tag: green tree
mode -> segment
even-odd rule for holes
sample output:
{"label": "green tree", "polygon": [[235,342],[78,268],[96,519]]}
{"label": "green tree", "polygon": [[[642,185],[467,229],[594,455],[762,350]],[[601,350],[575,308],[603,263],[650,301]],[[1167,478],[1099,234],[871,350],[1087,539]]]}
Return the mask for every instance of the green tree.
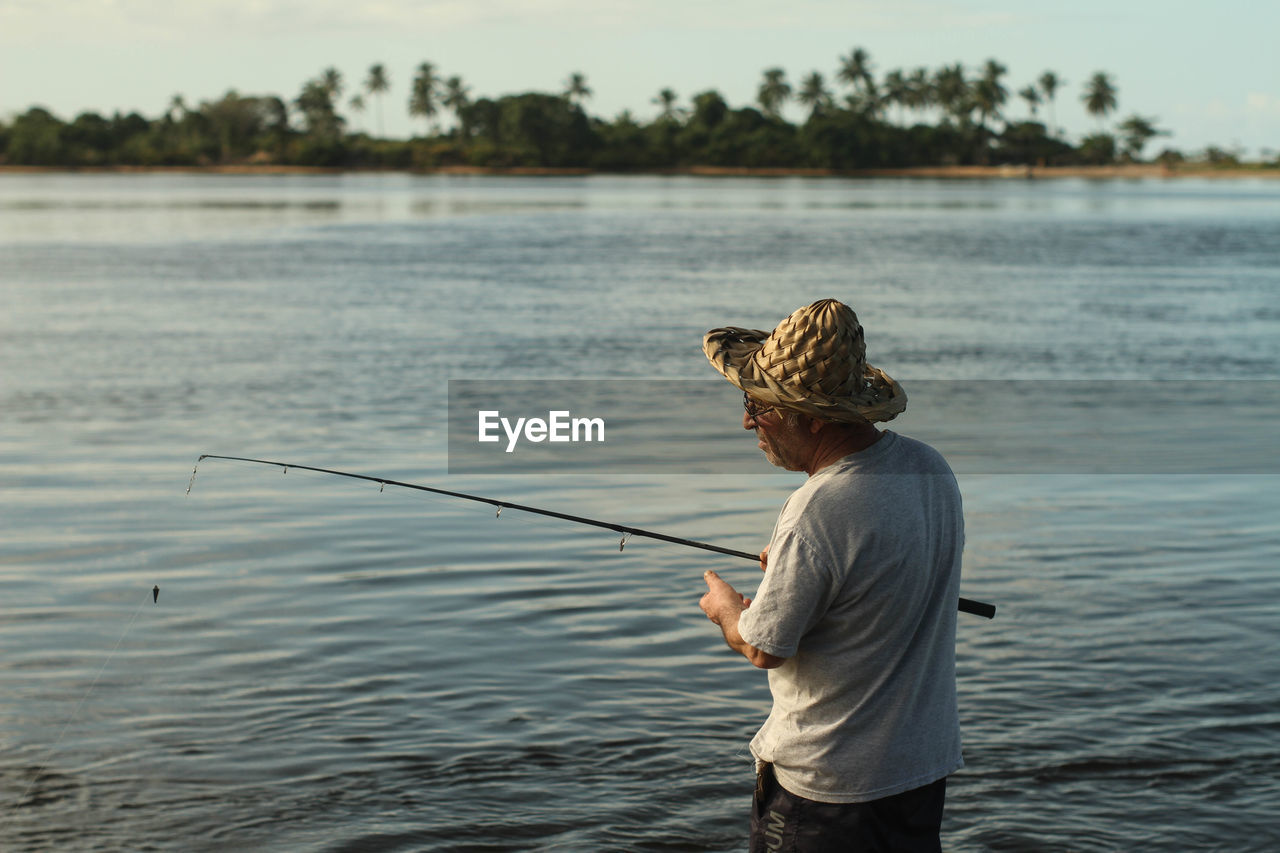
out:
{"label": "green tree", "polygon": [[444,91],[441,101],[444,106],[454,112],[455,118],[457,119],[459,136],[465,141],[469,136],[469,128],[466,120],[467,116],[467,108],[470,103],[469,89],[463,82],[460,76],[454,74],[445,83]]}
{"label": "green tree", "polygon": [[799,103],[810,108],[811,116],[829,110],[833,105],[833,99],[831,93],[827,89],[822,75],[817,71],[813,71],[802,80],[800,90],[796,96]]}
{"label": "green tree", "polygon": [[[466,139],[482,140],[491,152],[500,141],[499,130],[500,111],[498,102],[487,98],[470,101],[463,107],[459,120],[460,126],[467,129]],[[477,155],[480,159],[474,162],[482,166],[485,155],[483,151]]]}
{"label": "green tree", "polygon": [[282,99],[277,96],[270,95],[259,97],[259,107],[264,118],[265,126],[265,132],[262,141],[265,146],[271,149],[276,160],[280,161],[284,159],[285,148],[291,134],[289,119],[288,107]]}
{"label": "green tree", "polygon": [[595,155],[597,138],[581,108],[563,97],[538,93],[502,97],[498,102],[498,142],[514,156],[519,165],[558,167],[579,167],[589,165]]}
{"label": "green tree", "polygon": [[1197,159],[1214,166],[1221,166],[1234,167],[1239,165],[1242,152],[1238,150],[1227,150],[1211,144],[1202,152],[1197,155]]}
{"label": "green tree", "polygon": [[64,123],[43,107],[31,107],[24,113],[16,117],[9,129],[6,155],[10,163],[22,165],[63,165],[65,161],[63,135]]}
{"label": "green tree", "polygon": [[882,86],[883,100],[886,106],[891,105],[898,105],[898,125],[905,125],[905,110],[910,100],[909,85],[903,70],[895,69],[886,74]]}
{"label": "green tree", "polygon": [[184,98],[181,94],[174,94],[171,98],[170,103],[165,115],[166,118],[175,123],[180,122],[186,115],[188,111]]}
{"label": "green tree", "polygon": [[[254,153],[258,139],[267,127],[268,111],[264,100],[256,97],[243,97],[233,90],[229,90],[220,100],[201,103],[199,110],[207,120],[209,129],[216,140],[220,162],[229,163]],[[335,115],[325,119],[336,119]]]}
{"label": "green tree", "polygon": [[1045,70],[1038,79],[1038,84],[1044,99],[1048,102],[1050,111],[1050,133],[1056,136],[1058,132],[1056,124],[1056,92],[1064,83],[1052,70]]}
{"label": "green tree", "polygon": [[[180,93],[171,97],[168,107],[156,128],[156,146],[159,151],[160,162],[170,165],[191,165],[199,160],[201,148],[207,133],[207,120],[198,112],[191,111]],[[287,124],[287,109],[282,106],[286,113],[285,123]]]}
{"label": "green tree", "polygon": [[868,52],[861,48],[855,48],[848,56],[840,57],[840,63],[836,75],[837,81],[848,86],[856,93],[873,90],[875,86],[870,59]]}
{"label": "green tree", "polygon": [[678,99],[677,94],[671,88],[663,88],[651,102],[662,107],[657,120],[664,122],[677,123],[682,117],[683,111],[676,106]]}
{"label": "green tree", "polygon": [[660,117],[645,128],[647,162],[653,167],[671,168],[679,165],[685,155],[681,146],[682,122],[686,111],[673,107],[669,118]]}
{"label": "green tree", "polygon": [[692,99],[693,109],[691,114],[676,138],[676,146],[689,163],[708,163],[707,152],[713,136],[719,133],[729,114],[728,104],[717,90],[708,90],[694,95]]}
{"label": "green tree", "polygon": [[1116,142],[1113,135],[1105,133],[1095,133],[1084,138],[1077,150],[1082,161],[1087,164],[1094,165],[1106,165],[1114,162],[1116,155]]}
{"label": "green tree", "polygon": [[912,111],[923,111],[936,104],[937,100],[931,76],[927,68],[919,67],[913,71],[906,81],[906,90],[905,94],[906,104]]}
{"label": "green tree", "polygon": [[977,139],[977,163],[984,164],[989,162],[991,143],[994,131],[988,127],[988,122],[1002,117],[1002,105],[1007,101],[1008,93],[1001,80],[1007,69],[995,59],[990,59],[984,64],[982,76],[974,82],[970,91],[972,108],[978,112]]}
{"label": "green tree", "polygon": [[1110,113],[1116,109],[1118,92],[1108,75],[1104,72],[1096,72],[1090,79],[1081,98],[1089,114],[1098,118],[1100,128],[1103,119]]}
{"label": "green tree", "polygon": [[352,95],[348,102],[348,108],[354,113],[362,116],[366,109],[366,104],[363,96],[360,92]]}
{"label": "green tree", "polygon": [[987,120],[1000,117],[1002,106],[1007,102],[1008,93],[1000,78],[1007,72],[1006,67],[994,59],[988,59],[983,68],[983,73],[974,86],[973,93],[977,109],[980,116],[980,124],[985,127]]}
{"label": "green tree", "polygon": [[321,78],[305,82],[301,92],[294,102],[295,106],[302,115],[304,128],[307,135],[326,140],[331,140],[341,136],[343,121],[335,111],[333,89]]}
{"label": "green tree", "polygon": [[433,64],[429,62],[423,62],[418,67],[412,83],[409,105],[409,114],[413,117],[422,117],[428,122],[428,132],[430,132],[430,125],[438,110],[437,100],[440,86],[440,81]]}
{"label": "green tree", "polygon": [[720,123],[709,133],[701,150],[695,153],[699,162],[709,165],[754,168],[787,166],[799,162],[801,157],[796,130],[792,125],[752,108],[729,111]]}
{"label": "green tree", "polygon": [[61,141],[65,149],[65,161],[69,163],[92,165],[99,165],[111,162],[116,154],[117,143],[111,122],[96,112],[83,112],[70,123],[63,126],[60,133]]}
{"label": "green tree", "polygon": [[573,72],[565,83],[564,97],[573,103],[579,106],[592,95],[592,90],[587,86],[586,77],[582,73]]}
{"label": "green tree", "polygon": [[1000,135],[997,149],[993,152],[997,162],[1004,163],[1033,164],[1053,164],[1072,161],[1075,152],[1069,145],[1048,135],[1044,125],[1035,121],[1007,123]]}
{"label": "green tree", "polygon": [[135,112],[124,115],[116,112],[110,121],[112,138],[111,145],[111,162],[145,165],[157,165],[161,156],[152,143],[151,124],[145,117]]}
{"label": "green tree", "polygon": [[635,119],[629,110],[623,110],[611,123],[601,122],[597,129],[600,139],[600,148],[592,164],[596,168],[601,168],[616,171],[627,171],[669,164],[657,162],[652,156],[646,131]]}
{"label": "green tree", "polygon": [[581,109],[562,96],[538,93],[503,96],[497,100],[482,98],[463,107],[463,119],[472,130],[473,142],[468,148],[468,158],[477,165],[570,167],[591,165],[596,159],[599,138]]}
{"label": "green tree", "polygon": [[328,67],[321,74],[320,83],[331,99],[336,102],[341,96],[344,86],[341,73],[335,67]]}
{"label": "green tree", "polygon": [[364,84],[366,92],[374,97],[378,116],[379,137],[385,137],[385,133],[383,121],[382,96],[389,88],[389,80],[385,68],[380,62],[371,66]]}
{"label": "green tree", "polygon": [[780,119],[780,111],[783,104],[790,98],[792,91],[790,84],[786,82],[784,69],[772,68],[765,71],[757,93],[757,100],[766,116],[775,119]]}
{"label": "green tree", "polygon": [[1028,105],[1030,116],[1033,120],[1037,117],[1038,107],[1042,100],[1040,92],[1034,85],[1029,85],[1019,90],[1018,94]]}
{"label": "green tree", "polygon": [[866,120],[878,120],[884,110],[885,102],[877,88],[873,84],[872,86],[846,95],[844,102],[847,111]]}
{"label": "green tree", "polygon": [[958,62],[941,67],[934,73],[933,86],[936,102],[943,111],[944,119],[953,118],[960,123],[967,125],[973,108],[973,101],[971,87],[965,75],[963,65]]}
{"label": "green tree", "polygon": [[[891,148],[884,136],[887,128],[868,114],[849,110],[835,110],[813,115],[801,129],[799,142],[808,164],[819,168],[842,169],[874,168],[883,166],[885,157]],[[863,90],[850,96],[856,98],[867,98],[867,92]]]}
{"label": "green tree", "polygon": [[1127,118],[1118,125],[1125,156],[1132,160],[1138,160],[1145,145],[1153,138],[1157,136],[1168,135],[1167,131],[1156,128],[1154,123],[1155,119],[1150,119],[1134,114]]}
{"label": "green tree", "polygon": [[693,97],[694,111],[690,124],[696,124],[707,129],[714,129],[721,124],[728,113],[728,104],[716,90],[708,90]]}

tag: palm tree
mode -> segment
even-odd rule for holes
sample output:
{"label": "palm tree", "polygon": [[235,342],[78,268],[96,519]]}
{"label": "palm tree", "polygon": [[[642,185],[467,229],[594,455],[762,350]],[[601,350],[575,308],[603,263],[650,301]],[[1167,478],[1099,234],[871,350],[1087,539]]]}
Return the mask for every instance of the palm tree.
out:
{"label": "palm tree", "polygon": [[429,126],[438,109],[436,101],[439,90],[440,82],[435,70],[435,66],[429,62],[424,62],[419,65],[411,87],[411,95],[409,105],[409,112],[411,116],[421,116],[425,118]]}
{"label": "palm tree", "polygon": [[963,65],[957,62],[951,65],[944,66],[935,72],[933,80],[933,88],[936,101],[946,115],[951,116],[966,124],[971,108],[971,87],[965,77]]}
{"label": "palm tree", "polygon": [[189,111],[181,94],[176,94],[172,96],[166,115],[166,116],[172,123],[176,123],[182,120]]}
{"label": "palm tree", "polygon": [[785,72],[779,68],[765,70],[763,79],[758,89],[757,100],[765,114],[775,119],[780,118],[780,109],[782,104],[790,98],[792,91],[791,86],[785,80]]}
{"label": "palm tree", "polygon": [[907,78],[907,89],[906,96],[908,106],[913,110],[924,111],[936,103],[936,96],[930,76],[927,68],[919,67]]}
{"label": "palm tree", "polygon": [[978,107],[982,120],[984,126],[988,118],[1000,116],[1000,109],[1007,100],[1008,92],[999,79],[1007,72],[1007,68],[995,59],[988,59],[983,68],[983,75],[976,83],[974,90]]}
{"label": "palm tree", "polygon": [[1097,117],[1101,128],[1102,121],[1108,113],[1114,111],[1117,105],[1117,90],[1106,73],[1101,71],[1095,73],[1086,85],[1085,91],[1081,98],[1089,114]]}
{"label": "palm tree", "polygon": [[341,134],[343,121],[334,109],[333,98],[323,77],[307,81],[294,103],[298,110],[303,116],[306,132],[311,135],[324,138],[335,138]]}
{"label": "palm tree", "polygon": [[379,63],[371,66],[365,82],[365,91],[375,97],[378,115],[379,137],[385,136],[382,108],[382,94],[389,89],[389,81],[383,65]]}
{"label": "palm tree", "polygon": [[840,66],[835,77],[838,81],[851,87],[856,92],[874,90],[874,80],[868,52],[861,48],[856,48],[848,56],[840,58]]}
{"label": "palm tree", "polygon": [[460,76],[455,75],[446,80],[444,93],[441,100],[443,105],[453,112],[458,122],[459,133],[463,139],[469,138],[469,129],[466,118],[466,108],[470,105],[469,94],[469,88],[465,86]]}
{"label": "palm tree", "polygon": [[992,82],[984,78],[975,82],[972,91],[973,106],[979,112],[979,126],[985,129],[988,119],[999,116],[999,106],[998,97]]}
{"label": "palm tree", "polygon": [[677,103],[678,98],[677,94],[670,88],[663,88],[651,102],[662,107],[658,120],[670,122],[678,121],[681,116],[682,111],[674,105]]}
{"label": "palm tree", "polygon": [[358,114],[363,114],[366,108],[365,100],[362,94],[356,93],[348,100],[348,106],[350,110]]}
{"label": "palm tree", "polygon": [[274,96],[268,96],[264,100],[262,109],[266,117],[268,129],[280,138],[288,131],[288,107],[281,98]]}
{"label": "palm tree", "polygon": [[895,69],[886,74],[883,83],[883,96],[885,104],[897,104],[899,108],[899,124],[905,124],[905,109],[910,99],[908,82],[902,71]]}
{"label": "palm tree", "polygon": [[1051,125],[1051,135],[1057,135],[1056,124],[1055,94],[1059,87],[1063,85],[1065,81],[1061,80],[1053,71],[1047,70],[1041,74],[1038,83],[1041,91],[1049,104]]}
{"label": "palm tree", "polygon": [[873,83],[864,90],[855,91],[845,96],[845,105],[847,109],[860,116],[872,119],[878,118],[884,109],[885,103]]}
{"label": "palm tree", "polygon": [[1028,105],[1032,121],[1036,118],[1039,105],[1042,99],[1039,90],[1033,85],[1029,85],[1018,91],[1018,96],[1025,100]]}
{"label": "palm tree", "polygon": [[573,72],[566,82],[564,96],[572,102],[581,107],[583,101],[592,96],[592,90],[587,86],[585,76],[579,72]]}
{"label": "palm tree", "polygon": [[831,93],[826,89],[823,77],[818,71],[814,71],[802,80],[800,90],[796,96],[798,101],[811,109],[811,116],[819,114],[830,108],[833,102]]}
{"label": "palm tree", "polygon": [[336,101],[342,93],[343,87],[342,75],[335,67],[328,67],[322,73],[319,82],[331,99]]}

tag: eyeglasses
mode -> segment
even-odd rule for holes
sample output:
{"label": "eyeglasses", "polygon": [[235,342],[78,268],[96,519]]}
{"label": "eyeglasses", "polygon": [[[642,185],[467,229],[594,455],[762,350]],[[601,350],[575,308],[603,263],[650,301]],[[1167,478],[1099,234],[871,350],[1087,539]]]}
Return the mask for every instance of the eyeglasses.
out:
{"label": "eyeglasses", "polygon": [[757,420],[762,416],[776,409],[776,406],[764,407],[760,407],[755,401],[751,399],[748,393],[744,391],[744,408],[748,418],[753,421]]}

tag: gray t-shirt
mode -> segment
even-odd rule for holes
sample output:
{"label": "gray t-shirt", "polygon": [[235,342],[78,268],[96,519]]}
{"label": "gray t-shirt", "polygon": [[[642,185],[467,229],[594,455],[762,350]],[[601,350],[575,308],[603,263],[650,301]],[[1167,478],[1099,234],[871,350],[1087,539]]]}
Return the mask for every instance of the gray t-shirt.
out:
{"label": "gray t-shirt", "polygon": [[955,687],[955,631],[964,530],[960,494],[953,474],[942,456],[926,444],[886,431],[875,444],[819,471],[791,495],[781,511],[770,544],[768,568],[750,607],[742,615],[738,627],[745,642],[787,661],[768,673],[774,708],[750,746],[757,759],[773,763],[780,785],[795,794],[821,802],[865,802],[919,787],[946,776],[963,765]]}

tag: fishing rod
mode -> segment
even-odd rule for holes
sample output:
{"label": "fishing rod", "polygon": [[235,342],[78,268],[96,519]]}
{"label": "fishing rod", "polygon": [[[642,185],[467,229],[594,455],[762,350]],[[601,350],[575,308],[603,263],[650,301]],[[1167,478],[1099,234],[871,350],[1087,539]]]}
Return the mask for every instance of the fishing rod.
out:
{"label": "fishing rod", "polygon": [[[286,475],[290,469],[304,470],[378,483],[381,490],[388,486],[407,488],[487,504],[496,508],[496,516],[500,516],[503,509],[511,509],[611,530],[622,535],[618,548],[622,551],[629,537],[638,536],[759,562],[759,555],[639,528],[471,494],[374,476],[317,467],[246,457],[203,454],[196,461],[187,490],[189,496],[197,474],[199,463],[207,459],[216,459],[245,462],[280,467]],[[957,604],[960,611],[990,619],[994,617],[996,605],[960,597]]]}

